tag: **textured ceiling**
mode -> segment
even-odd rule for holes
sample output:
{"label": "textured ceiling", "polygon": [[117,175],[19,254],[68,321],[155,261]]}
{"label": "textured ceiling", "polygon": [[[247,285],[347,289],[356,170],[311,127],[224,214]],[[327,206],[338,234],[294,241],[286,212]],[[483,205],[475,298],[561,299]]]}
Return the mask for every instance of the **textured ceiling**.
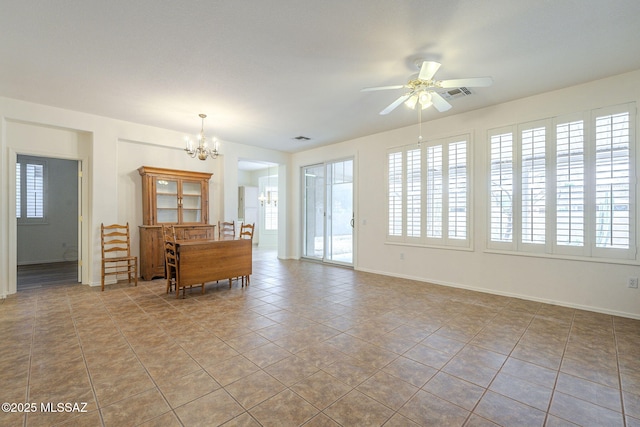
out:
{"label": "textured ceiling", "polygon": [[[436,79],[493,76],[493,87],[473,89],[473,95],[452,100],[453,108],[444,114],[430,108],[422,118],[426,120],[467,111],[640,68],[639,0],[490,0],[396,0],[255,1],[117,0],[101,1],[3,0],[0,4],[0,95],[193,134],[200,128],[199,113],[206,113],[205,132],[223,140],[292,152],[414,124],[418,113],[402,106],[387,116],[377,114],[403,91],[359,92],[362,87],[402,84],[417,70],[413,64],[416,57],[442,62]],[[305,142],[294,140],[299,135],[311,138]]]}

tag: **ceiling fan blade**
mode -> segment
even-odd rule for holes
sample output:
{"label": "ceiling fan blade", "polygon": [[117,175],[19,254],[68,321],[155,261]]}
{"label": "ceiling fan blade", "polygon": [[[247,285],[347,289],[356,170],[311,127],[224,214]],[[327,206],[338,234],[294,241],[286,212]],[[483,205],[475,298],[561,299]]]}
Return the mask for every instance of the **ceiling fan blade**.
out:
{"label": "ceiling fan blade", "polygon": [[468,78],[458,79],[444,80],[439,82],[439,86],[443,88],[448,88],[471,87],[487,87],[492,85],[493,81],[492,77],[480,77],[478,78]]}
{"label": "ceiling fan blade", "polygon": [[401,96],[379,113],[381,115],[385,115],[391,112],[392,111],[405,101],[411,96],[411,93],[408,93],[402,96]]}
{"label": "ceiling fan blade", "polygon": [[391,86],[371,87],[369,87],[361,89],[361,92],[374,91],[383,90],[398,89],[403,88],[406,86],[404,85],[391,85]]}
{"label": "ceiling fan blade", "polygon": [[443,112],[449,110],[453,106],[447,102],[439,93],[435,92],[431,92],[431,100],[434,106],[439,112]]}
{"label": "ceiling fan blade", "polygon": [[421,80],[431,80],[442,64],[434,61],[424,61],[421,66],[418,78]]}

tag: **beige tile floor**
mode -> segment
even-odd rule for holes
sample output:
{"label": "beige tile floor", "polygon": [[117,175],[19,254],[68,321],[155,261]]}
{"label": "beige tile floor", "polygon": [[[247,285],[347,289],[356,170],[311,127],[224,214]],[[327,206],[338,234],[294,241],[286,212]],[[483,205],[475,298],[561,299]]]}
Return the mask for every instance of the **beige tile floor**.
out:
{"label": "beige tile floor", "polygon": [[[381,276],[304,261],[280,261],[265,253],[254,256],[254,273],[249,287],[208,284],[205,296],[196,288],[182,300],[166,294],[163,280],[109,286],[105,291],[80,285],[60,285],[21,292],[0,302],[0,401],[12,403],[36,403],[36,413],[0,413],[1,426],[35,426],[46,425],[95,426],[260,426],[450,426],[640,426],[640,321]],[[41,403],[86,403],[86,412],[42,412]]]}

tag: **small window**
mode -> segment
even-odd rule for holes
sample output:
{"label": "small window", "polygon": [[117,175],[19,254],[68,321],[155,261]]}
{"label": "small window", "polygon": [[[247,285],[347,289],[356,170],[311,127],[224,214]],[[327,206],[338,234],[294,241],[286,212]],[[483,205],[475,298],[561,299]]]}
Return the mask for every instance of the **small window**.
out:
{"label": "small window", "polygon": [[46,215],[45,197],[46,195],[46,161],[41,159],[25,156],[18,156],[18,160],[16,166],[16,217],[20,223],[41,223],[45,221]]}

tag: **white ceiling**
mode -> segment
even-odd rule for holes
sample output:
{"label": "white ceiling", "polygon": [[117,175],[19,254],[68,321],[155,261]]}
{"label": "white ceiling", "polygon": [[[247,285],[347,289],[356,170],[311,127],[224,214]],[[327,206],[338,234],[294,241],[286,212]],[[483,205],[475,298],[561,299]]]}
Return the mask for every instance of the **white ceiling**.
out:
{"label": "white ceiling", "polygon": [[[362,87],[401,84],[417,71],[413,64],[415,57],[442,62],[436,79],[493,76],[494,86],[474,89],[474,95],[452,100],[453,108],[444,114],[431,108],[422,116],[424,121],[630,71],[640,69],[640,0],[297,0],[208,0],[86,0],[3,0],[0,4],[0,95],[194,134],[200,129],[199,113],[206,113],[205,132],[223,140],[292,152],[410,125],[417,122],[417,113],[403,106],[386,116],[377,114],[403,92],[399,91],[359,92]],[[310,137],[306,143],[292,139],[298,136]]]}

